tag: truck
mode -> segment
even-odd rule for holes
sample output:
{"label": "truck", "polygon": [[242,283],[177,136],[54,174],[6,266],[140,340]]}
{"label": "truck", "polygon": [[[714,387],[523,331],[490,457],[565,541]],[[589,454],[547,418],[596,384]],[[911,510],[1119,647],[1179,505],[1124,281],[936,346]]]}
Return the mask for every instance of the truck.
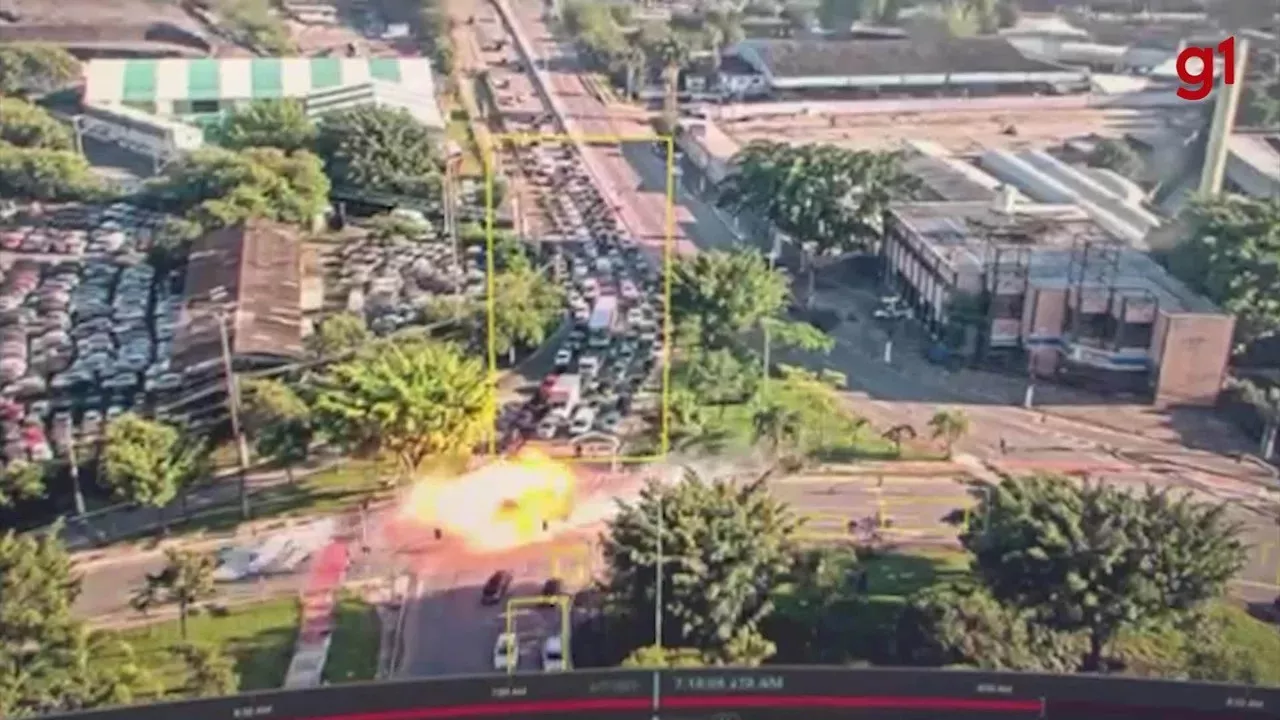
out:
{"label": "truck", "polygon": [[545,393],[545,398],[548,405],[553,408],[562,408],[571,413],[581,400],[582,378],[577,374],[566,374],[557,376]]}
{"label": "truck", "polygon": [[606,335],[612,332],[616,327],[618,302],[615,296],[603,296],[596,299],[588,321],[588,330],[595,335]]}

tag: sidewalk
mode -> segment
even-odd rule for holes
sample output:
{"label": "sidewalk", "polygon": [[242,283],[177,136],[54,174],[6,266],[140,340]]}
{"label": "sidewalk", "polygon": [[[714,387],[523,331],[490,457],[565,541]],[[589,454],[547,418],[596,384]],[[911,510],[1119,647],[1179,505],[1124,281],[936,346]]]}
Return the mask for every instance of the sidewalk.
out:
{"label": "sidewalk", "polygon": [[[89,513],[82,517],[66,516],[61,536],[70,552],[82,555],[83,560],[93,562],[104,559],[113,554],[135,552],[137,548],[128,543],[118,547],[105,547],[131,539],[143,539],[160,527],[161,512],[155,508],[121,504]],[[192,517],[217,509],[232,506],[239,502],[238,471],[233,468],[217,472],[208,482],[189,492],[186,500],[187,514]],[[284,470],[274,469],[250,470],[246,483],[252,506],[254,495],[289,482]],[[294,481],[331,468],[342,459],[321,451],[308,464],[294,469]],[[164,515],[172,524],[182,517],[182,499],[176,498],[164,508]]]}

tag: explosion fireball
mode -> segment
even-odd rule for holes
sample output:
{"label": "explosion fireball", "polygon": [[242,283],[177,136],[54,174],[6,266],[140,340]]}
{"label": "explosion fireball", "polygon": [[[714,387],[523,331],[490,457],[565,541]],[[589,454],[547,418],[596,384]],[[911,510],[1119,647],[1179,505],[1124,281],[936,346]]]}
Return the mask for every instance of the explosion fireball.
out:
{"label": "explosion fireball", "polygon": [[501,459],[458,477],[427,477],[415,483],[400,511],[406,518],[418,523],[441,529],[451,537],[461,537],[469,549],[490,552],[513,549],[541,539],[543,522],[564,523],[574,511],[576,476],[570,468],[536,451],[526,448],[515,456]]}

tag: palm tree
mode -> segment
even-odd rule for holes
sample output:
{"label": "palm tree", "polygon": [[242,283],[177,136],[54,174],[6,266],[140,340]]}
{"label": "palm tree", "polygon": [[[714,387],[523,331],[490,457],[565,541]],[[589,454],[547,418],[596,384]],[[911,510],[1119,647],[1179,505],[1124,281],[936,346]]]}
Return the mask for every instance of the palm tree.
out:
{"label": "palm tree", "polygon": [[882,434],[882,438],[891,442],[894,444],[895,454],[901,455],[901,447],[904,440],[913,440],[917,437],[917,433],[913,426],[909,424],[899,424],[888,429]]}
{"label": "palm tree", "polygon": [[136,590],[130,604],[144,614],[153,606],[167,602],[178,604],[180,636],[184,643],[188,637],[187,621],[191,604],[213,595],[216,590],[213,575],[217,563],[213,556],[172,549],[166,550],[166,566],[157,573],[147,574],[144,585]]}
{"label": "palm tree", "polygon": [[677,126],[678,112],[678,83],[681,71],[688,63],[691,53],[691,47],[684,37],[674,32],[669,32],[656,39],[645,49],[651,63],[661,68],[664,88],[663,121],[667,133],[674,134]]}
{"label": "palm tree", "polygon": [[934,439],[942,439],[945,445],[947,457],[951,457],[954,443],[969,432],[969,418],[963,411],[943,409],[938,411],[933,415],[928,424]]}
{"label": "palm tree", "polygon": [[753,441],[767,440],[770,444],[772,453],[776,455],[782,447],[799,445],[803,432],[803,423],[799,413],[778,404],[771,404],[759,408],[752,417]]}

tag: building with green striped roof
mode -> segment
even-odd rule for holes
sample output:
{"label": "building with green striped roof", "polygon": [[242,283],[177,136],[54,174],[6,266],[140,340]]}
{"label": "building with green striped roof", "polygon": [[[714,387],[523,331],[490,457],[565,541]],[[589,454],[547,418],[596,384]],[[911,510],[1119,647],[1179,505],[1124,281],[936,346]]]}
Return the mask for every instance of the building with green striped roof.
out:
{"label": "building with green striped roof", "polygon": [[[430,60],[419,57],[379,58],[316,57],[312,58],[95,59],[86,62],[83,102],[88,105],[128,107],[162,117],[198,122],[214,118],[227,110],[256,100],[294,98],[307,103],[309,97],[331,98],[337,95],[348,99],[346,105],[327,100],[323,105],[329,111],[357,104],[386,104],[406,108],[427,126],[443,129],[444,124],[437,104]],[[359,88],[392,88],[395,92],[339,92]]]}

